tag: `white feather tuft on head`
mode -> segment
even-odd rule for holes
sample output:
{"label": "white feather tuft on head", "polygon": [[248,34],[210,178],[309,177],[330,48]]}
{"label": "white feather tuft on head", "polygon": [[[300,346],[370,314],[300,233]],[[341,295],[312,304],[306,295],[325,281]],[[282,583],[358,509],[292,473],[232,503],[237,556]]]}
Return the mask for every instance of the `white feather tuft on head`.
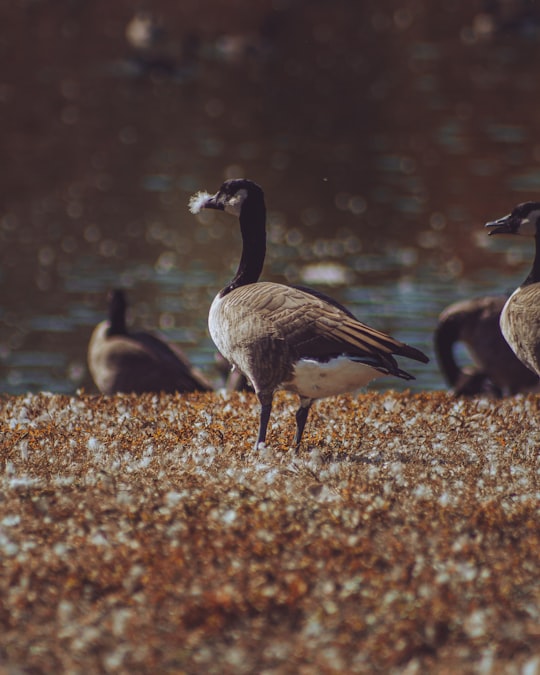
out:
{"label": "white feather tuft on head", "polygon": [[204,206],[205,202],[212,196],[208,192],[204,191],[199,191],[189,199],[189,209],[191,213],[195,214],[199,213]]}

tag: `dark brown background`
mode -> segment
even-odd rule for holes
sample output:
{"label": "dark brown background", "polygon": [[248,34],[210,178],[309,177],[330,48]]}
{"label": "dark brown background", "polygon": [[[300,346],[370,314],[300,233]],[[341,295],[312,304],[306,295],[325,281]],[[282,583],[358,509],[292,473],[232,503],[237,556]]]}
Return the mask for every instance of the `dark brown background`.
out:
{"label": "dark brown background", "polygon": [[[540,182],[539,101],[538,68],[540,46],[536,3],[394,0],[382,6],[377,2],[277,0],[252,3],[233,1],[161,1],[146,4],[165,34],[150,53],[136,54],[125,38],[126,27],[141,3],[131,1],[1,1],[0,100],[2,174],[0,182],[0,390],[14,392],[45,389],[72,392],[79,386],[92,387],[85,368],[86,345],[93,325],[104,316],[106,290],[117,285],[128,287],[136,325],[158,327],[186,348],[191,358],[210,372],[214,352],[205,329],[208,305],[236,262],[239,246],[235,223],[224,218],[199,222],[185,208],[190,194],[200,188],[214,191],[226,176],[245,175],[263,184],[270,212],[270,248],[265,277],[318,282],[318,263],[331,264],[339,282],[332,291],[365,320],[429,351],[437,313],[457,297],[512,289],[525,274],[531,250],[512,243],[488,241],[482,223],[507,212],[515,203],[537,197]],[[421,389],[444,386],[433,362],[414,385]]]}

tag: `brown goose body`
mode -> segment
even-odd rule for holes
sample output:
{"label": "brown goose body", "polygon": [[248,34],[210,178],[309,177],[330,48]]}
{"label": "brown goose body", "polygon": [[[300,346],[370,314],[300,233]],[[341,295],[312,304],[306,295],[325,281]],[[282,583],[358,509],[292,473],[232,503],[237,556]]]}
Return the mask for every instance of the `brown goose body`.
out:
{"label": "brown goose body", "polygon": [[[441,313],[434,336],[434,346],[440,368],[447,382],[453,388],[455,396],[485,394],[498,397],[534,390],[538,386],[539,378],[516,357],[503,335],[499,325],[500,316],[508,296],[486,296],[456,302],[450,305]],[[456,361],[455,346],[459,343],[464,344],[471,356],[475,366],[469,369],[462,368]]]}
{"label": "brown goose body", "polygon": [[105,394],[126,393],[164,392],[168,393],[181,392],[208,391],[213,388],[197,370],[193,368],[182,351],[150,333],[144,332],[128,333],[125,320],[126,303],[123,291],[113,291],[110,298],[109,311],[109,318],[96,326],[91,337],[88,350],[88,361],[90,372],[99,390]]}
{"label": "brown goose body", "polygon": [[511,295],[502,311],[500,320],[501,330],[512,349],[525,366],[538,375],[540,375],[540,282],[520,287]]}
{"label": "brown goose body", "polygon": [[[301,289],[271,282],[259,282],[236,288],[224,296],[217,296],[212,305],[209,317],[210,332],[219,349],[239,370],[247,375],[256,391],[273,391],[278,387],[292,391],[305,399],[321,398],[353,390],[382,375],[391,374],[407,379],[413,379],[408,373],[399,369],[393,353],[418,359],[420,352],[358,321],[334,304]],[[341,361],[344,368],[337,367]]]}
{"label": "brown goose body", "polygon": [[540,202],[526,202],[515,207],[511,213],[497,220],[486,224],[490,229],[490,235],[509,234],[513,235],[532,236],[535,240],[535,255],[531,271],[521,286],[515,290],[505,304],[500,316],[500,326],[504,337],[519,360],[540,377]]}
{"label": "brown goose body", "polygon": [[413,379],[412,375],[400,369],[393,355],[405,356],[423,362],[429,360],[422,352],[358,321],[347,309],[331,298],[310,289],[258,281],[265,256],[265,204],[261,188],[249,180],[234,180],[225,182],[214,197],[205,193],[194,198],[191,205],[194,212],[201,208],[215,208],[228,211],[239,217],[243,243],[241,259],[236,276],[215,298],[209,311],[209,329],[212,339],[224,357],[249,379],[260,401],[261,409],[256,447],[265,441],[274,391],[280,388],[295,392],[301,399],[296,416],[295,446],[299,446],[311,404],[316,399],[358,389],[377,377],[391,375],[405,379]]}

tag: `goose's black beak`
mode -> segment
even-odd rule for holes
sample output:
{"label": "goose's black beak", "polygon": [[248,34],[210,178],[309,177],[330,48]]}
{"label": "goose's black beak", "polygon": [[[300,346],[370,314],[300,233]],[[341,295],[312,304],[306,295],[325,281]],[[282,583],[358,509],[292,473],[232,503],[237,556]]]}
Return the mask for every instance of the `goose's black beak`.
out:
{"label": "goose's black beak", "polygon": [[218,194],[211,196],[202,204],[202,208],[205,208],[221,210],[223,211],[225,207],[224,206],[223,202],[218,199],[219,192]]}
{"label": "goose's black beak", "polygon": [[493,228],[489,233],[490,236],[496,234],[516,234],[521,223],[521,218],[516,218],[512,213],[497,220],[486,223],[485,228]]}

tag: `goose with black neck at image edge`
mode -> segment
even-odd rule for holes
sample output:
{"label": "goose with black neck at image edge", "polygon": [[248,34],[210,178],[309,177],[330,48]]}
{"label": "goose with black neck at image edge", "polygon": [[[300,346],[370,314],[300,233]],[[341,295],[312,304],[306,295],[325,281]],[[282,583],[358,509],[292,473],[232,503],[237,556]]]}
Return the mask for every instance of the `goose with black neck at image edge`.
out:
{"label": "goose with black neck at image edge", "polygon": [[212,387],[197,369],[193,367],[180,349],[147,332],[128,332],[126,321],[127,302],[123,290],[112,290],[109,295],[109,317],[97,325],[92,334],[88,349],[88,366],[93,379],[100,392],[105,394],[159,392],[171,393],[178,392],[211,391]]}
{"label": "goose with black neck at image edge", "polygon": [[531,271],[523,283],[514,291],[505,304],[501,313],[500,322],[501,330],[506,340],[517,357],[532,371],[540,376],[540,202],[526,202],[515,207],[511,213],[495,221],[486,223],[486,227],[490,229],[489,235],[499,235],[504,234],[513,235],[530,236],[535,238],[535,255]]}
{"label": "goose with black neck at image edge", "polygon": [[332,298],[312,289],[269,282],[258,282],[266,254],[266,211],[264,195],[260,186],[247,179],[226,180],[215,195],[200,191],[190,199],[190,209],[194,214],[205,208],[225,211],[239,218],[242,240],[241,258],[235,276],[215,297],[209,312],[209,332],[218,349],[230,363],[250,380],[260,403],[259,428],[255,448],[265,442],[274,393],[279,388],[298,394],[301,404],[296,413],[295,448],[299,448],[311,405],[317,399],[357,390],[376,378],[387,375],[409,380],[415,377],[400,368],[393,355],[406,357],[425,363],[429,360],[422,352],[360,322],[343,306]]}
{"label": "goose with black neck at image edge", "polygon": [[[539,385],[539,378],[524,365],[515,355],[503,336],[499,325],[500,315],[508,296],[484,296],[457,301],[446,307],[440,315],[434,334],[434,347],[439,367],[447,382],[451,386],[456,397],[485,395],[498,398],[515,395],[521,392],[536,391]],[[474,365],[470,366],[461,365],[457,356],[459,344],[464,345]]]}

